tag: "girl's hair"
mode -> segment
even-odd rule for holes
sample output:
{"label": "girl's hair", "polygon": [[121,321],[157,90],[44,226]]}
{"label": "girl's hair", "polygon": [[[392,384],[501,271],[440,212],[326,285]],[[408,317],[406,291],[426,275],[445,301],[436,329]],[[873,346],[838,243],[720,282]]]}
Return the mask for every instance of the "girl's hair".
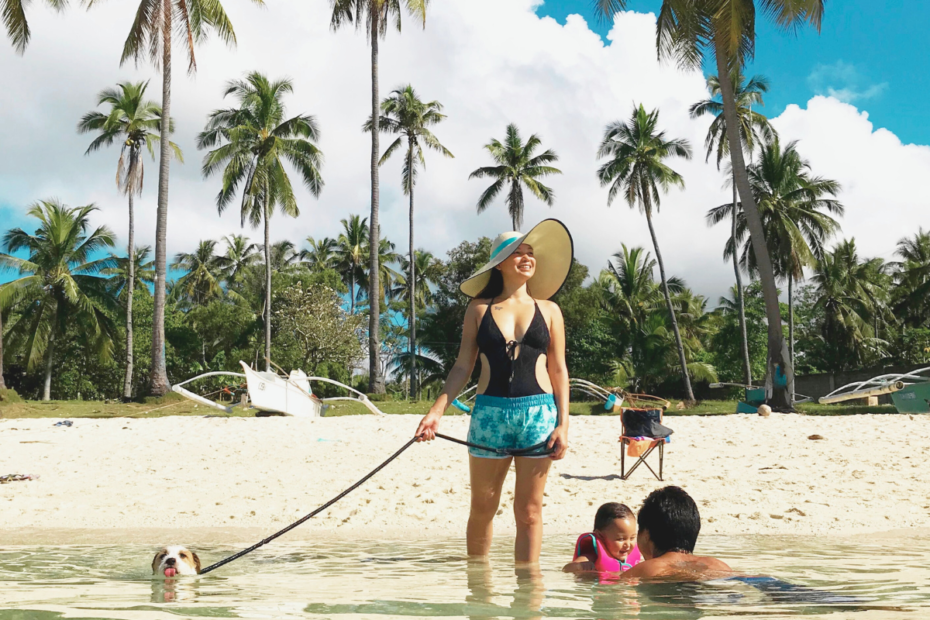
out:
{"label": "girl's hair", "polygon": [[492,268],[489,273],[490,275],[488,282],[481,292],[476,295],[475,299],[493,299],[502,294],[504,285],[503,278],[501,271],[496,268]]}
{"label": "girl's hair", "polygon": [[613,502],[600,505],[595,517],[594,530],[601,530],[607,527],[614,519],[634,519],[634,513],[629,507],[620,503]]}

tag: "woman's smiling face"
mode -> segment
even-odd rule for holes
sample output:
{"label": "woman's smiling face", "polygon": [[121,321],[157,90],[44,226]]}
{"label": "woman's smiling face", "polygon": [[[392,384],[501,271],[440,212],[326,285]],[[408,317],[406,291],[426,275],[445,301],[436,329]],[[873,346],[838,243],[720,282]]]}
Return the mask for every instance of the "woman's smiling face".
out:
{"label": "woman's smiling face", "polygon": [[534,256],[532,246],[527,244],[523,243],[505,260],[498,267],[506,281],[509,278],[518,278],[524,280],[529,280],[534,275],[536,267],[536,260]]}

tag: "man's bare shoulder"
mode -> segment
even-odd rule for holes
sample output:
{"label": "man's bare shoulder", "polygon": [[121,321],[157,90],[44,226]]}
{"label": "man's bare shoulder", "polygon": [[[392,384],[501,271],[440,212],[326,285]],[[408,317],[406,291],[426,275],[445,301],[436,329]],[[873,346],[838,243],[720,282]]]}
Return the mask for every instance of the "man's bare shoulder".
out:
{"label": "man's bare shoulder", "polygon": [[672,557],[664,556],[643,562],[635,566],[624,574],[624,579],[643,580],[672,580],[691,581],[713,579],[729,575],[733,572],[727,564],[716,558],[679,554]]}

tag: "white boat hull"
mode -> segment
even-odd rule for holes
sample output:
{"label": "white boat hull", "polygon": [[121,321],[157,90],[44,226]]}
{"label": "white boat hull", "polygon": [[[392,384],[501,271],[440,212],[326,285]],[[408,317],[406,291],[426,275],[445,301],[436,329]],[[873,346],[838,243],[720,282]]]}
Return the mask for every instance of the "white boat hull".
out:
{"label": "white boat hull", "polygon": [[240,362],[244,371],[248,388],[248,393],[253,407],[262,411],[276,413],[298,417],[320,417],[322,409],[322,402],[311,393],[308,377],[301,371],[293,371],[290,377],[285,378],[271,372],[254,371],[243,362]]}

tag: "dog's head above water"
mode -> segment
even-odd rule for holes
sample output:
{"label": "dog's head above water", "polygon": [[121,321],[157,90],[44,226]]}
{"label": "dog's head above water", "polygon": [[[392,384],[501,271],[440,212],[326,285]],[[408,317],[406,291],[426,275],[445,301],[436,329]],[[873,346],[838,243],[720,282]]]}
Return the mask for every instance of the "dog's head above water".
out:
{"label": "dog's head above water", "polygon": [[156,553],[152,562],[153,575],[172,577],[179,575],[194,575],[199,574],[201,567],[200,560],[196,553],[182,546],[167,546]]}

